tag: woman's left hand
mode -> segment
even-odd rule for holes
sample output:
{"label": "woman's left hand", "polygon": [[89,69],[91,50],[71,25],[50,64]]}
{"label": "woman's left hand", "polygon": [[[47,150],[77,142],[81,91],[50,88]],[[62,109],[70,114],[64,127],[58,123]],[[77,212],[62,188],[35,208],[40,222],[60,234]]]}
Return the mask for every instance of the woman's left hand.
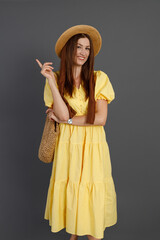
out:
{"label": "woman's left hand", "polygon": [[65,122],[57,118],[53,111],[53,109],[49,108],[46,110],[47,115],[48,113],[49,119],[54,120],[59,123],[63,123]]}

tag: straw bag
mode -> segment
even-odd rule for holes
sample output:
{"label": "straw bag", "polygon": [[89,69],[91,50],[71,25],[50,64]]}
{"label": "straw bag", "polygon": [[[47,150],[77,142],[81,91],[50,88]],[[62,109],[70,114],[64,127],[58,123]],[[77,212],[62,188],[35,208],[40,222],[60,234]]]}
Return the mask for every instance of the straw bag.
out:
{"label": "straw bag", "polygon": [[46,118],[43,132],[39,148],[38,152],[38,156],[41,161],[45,163],[51,163],[53,161],[54,157],[54,153],[56,141],[57,137],[59,133],[59,123],[54,120],[49,119],[48,113],[46,117]]}

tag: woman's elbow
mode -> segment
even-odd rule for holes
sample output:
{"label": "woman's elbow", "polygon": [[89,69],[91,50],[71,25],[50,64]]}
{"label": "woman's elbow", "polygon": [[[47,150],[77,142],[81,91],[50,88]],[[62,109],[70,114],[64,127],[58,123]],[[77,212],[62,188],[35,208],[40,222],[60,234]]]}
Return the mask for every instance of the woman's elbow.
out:
{"label": "woman's elbow", "polygon": [[62,115],[56,116],[62,121],[66,121],[70,118],[68,117],[70,116],[66,115],[60,114]]}
{"label": "woman's elbow", "polygon": [[57,117],[62,121],[67,121],[69,118],[69,112],[64,112],[66,111],[61,112],[59,111],[57,112],[53,109],[54,112]]}
{"label": "woman's elbow", "polygon": [[106,124],[107,118],[106,117],[104,118],[103,116],[102,121],[102,126],[105,126]]}
{"label": "woman's elbow", "polygon": [[107,121],[102,121],[101,124],[103,126],[105,126],[106,122]]}
{"label": "woman's elbow", "polygon": [[61,118],[62,121],[67,121],[69,118],[69,112],[65,114],[63,114],[63,116]]}
{"label": "woman's elbow", "polygon": [[65,115],[62,120],[61,118],[62,121],[67,121],[69,118],[69,116],[66,117]]}
{"label": "woman's elbow", "polygon": [[106,116],[103,115],[105,114],[99,113],[97,111],[96,115],[97,113],[97,119],[99,123],[98,124],[98,125],[103,126],[105,126],[106,122],[106,118],[107,120]]}

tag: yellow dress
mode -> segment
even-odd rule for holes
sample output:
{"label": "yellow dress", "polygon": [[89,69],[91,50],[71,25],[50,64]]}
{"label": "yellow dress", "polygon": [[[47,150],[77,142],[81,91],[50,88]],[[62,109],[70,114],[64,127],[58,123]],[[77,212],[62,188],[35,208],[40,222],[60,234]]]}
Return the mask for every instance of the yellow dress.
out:
{"label": "yellow dress", "polygon": [[[106,138],[104,127],[99,125],[79,126],[60,123],[60,133],[56,141],[55,153],[53,162],[44,215],[44,219],[49,220],[49,224],[52,232],[57,232],[66,227],[66,232],[80,236],[85,235],[91,235],[96,238],[104,238],[104,229],[117,223],[117,200],[114,182],[112,176],[112,170],[110,158],[109,147]],[[99,70],[94,72],[96,75],[95,96],[95,100],[100,99],[105,99],[110,103],[115,97],[115,93],[107,74]],[[87,112],[88,99],[86,102],[84,91],[81,84],[79,89],[75,87],[73,96],[71,99],[67,94],[65,97],[69,103],[77,112],[76,116],[81,115],[85,115]],[[44,98],[45,106],[51,107],[53,100],[51,91],[47,77],[46,79],[44,90]],[[59,74],[59,70],[55,73]]]}

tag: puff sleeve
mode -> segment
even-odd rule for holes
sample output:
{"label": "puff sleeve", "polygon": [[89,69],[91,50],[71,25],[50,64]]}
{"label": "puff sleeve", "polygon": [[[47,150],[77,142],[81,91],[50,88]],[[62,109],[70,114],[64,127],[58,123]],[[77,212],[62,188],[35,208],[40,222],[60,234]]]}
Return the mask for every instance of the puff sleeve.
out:
{"label": "puff sleeve", "polygon": [[[45,81],[44,92],[44,96],[43,94],[45,106],[52,107],[53,103],[53,100],[52,93],[47,77]],[[58,89],[57,80],[57,76],[55,72],[54,73],[56,80],[56,85]]]}
{"label": "puff sleeve", "polygon": [[98,99],[102,99],[107,100],[108,104],[112,102],[111,101],[115,99],[115,93],[112,85],[107,74],[102,71],[97,71],[96,74],[97,74],[96,78],[95,89],[95,100],[97,101]]}

